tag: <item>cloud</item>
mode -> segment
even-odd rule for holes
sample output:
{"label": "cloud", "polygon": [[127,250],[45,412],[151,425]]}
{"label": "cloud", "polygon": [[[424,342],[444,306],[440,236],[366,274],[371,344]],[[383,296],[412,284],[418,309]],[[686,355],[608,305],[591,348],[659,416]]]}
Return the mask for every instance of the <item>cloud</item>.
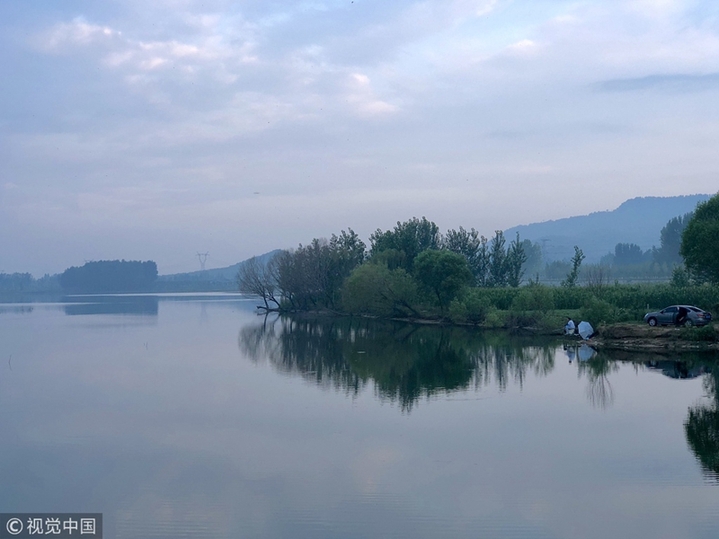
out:
{"label": "cloud", "polygon": [[[710,181],[719,163],[713,143],[719,123],[713,103],[719,77],[719,29],[716,6],[706,1],[589,1],[436,0],[281,2],[206,0],[128,1],[117,4],[84,3],[81,17],[63,5],[42,19],[30,16],[9,20],[17,32],[4,35],[5,60],[1,68],[0,185],[10,182],[18,188],[0,188],[4,208],[30,208],[38,234],[57,235],[53,222],[102,223],[102,230],[121,238],[123,215],[140,216],[148,228],[218,235],[222,220],[245,211],[253,218],[238,216],[229,221],[237,230],[250,228],[264,216],[282,223],[255,236],[275,247],[308,240],[302,234],[326,235],[347,224],[370,230],[419,213],[454,226],[513,226],[519,217],[559,217],[585,210],[601,210],[643,193],[698,188]],[[570,195],[582,180],[612,187],[578,201]],[[220,219],[202,217],[229,202]],[[514,214],[499,206],[512,203]],[[191,228],[183,219],[192,213]]]}
{"label": "cloud", "polygon": [[693,92],[719,89],[719,73],[710,73],[708,74],[695,75],[683,74],[665,74],[651,75],[637,78],[615,79],[608,80],[597,83],[596,86],[600,91],[609,92],[621,92],[651,90],[656,90],[676,92]]}
{"label": "cloud", "polygon": [[67,23],[57,23],[50,29],[36,36],[35,40],[39,48],[50,53],[59,53],[66,52],[75,47],[85,47],[102,43],[107,43],[116,38],[120,37],[121,33],[107,26],[92,24],[86,22],[84,18],[78,17]]}
{"label": "cloud", "polygon": [[354,73],[350,75],[349,92],[347,96],[347,101],[354,109],[358,113],[364,115],[382,115],[396,112],[398,107],[380,99],[378,99],[372,89],[369,77],[360,73]]}

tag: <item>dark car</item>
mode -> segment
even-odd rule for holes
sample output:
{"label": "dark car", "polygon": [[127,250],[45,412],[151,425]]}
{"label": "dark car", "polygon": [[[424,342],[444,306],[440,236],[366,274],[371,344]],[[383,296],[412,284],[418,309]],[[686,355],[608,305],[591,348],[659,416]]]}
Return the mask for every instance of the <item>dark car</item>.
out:
{"label": "dark car", "polygon": [[659,311],[647,313],[643,318],[650,326],[667,325],[702,326],[708,324],[712,319],[712,314],[695,306],[687,305],[673,305]]}

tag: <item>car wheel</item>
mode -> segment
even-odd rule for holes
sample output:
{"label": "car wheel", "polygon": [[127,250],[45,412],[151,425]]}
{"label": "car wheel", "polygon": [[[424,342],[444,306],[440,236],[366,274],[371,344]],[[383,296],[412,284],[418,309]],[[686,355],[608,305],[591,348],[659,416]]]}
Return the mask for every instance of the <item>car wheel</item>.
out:
{"label": "car wheel", "polygon": [[692,327],[694,325],[692,321],[693,320],[688,319],[684,322],[684,326],[687,327]]}
{"label": "car wheel", "polygon": [[649,318],[648,322],[649,326],[654,327],[657,325],[657,321],[656,318]]}

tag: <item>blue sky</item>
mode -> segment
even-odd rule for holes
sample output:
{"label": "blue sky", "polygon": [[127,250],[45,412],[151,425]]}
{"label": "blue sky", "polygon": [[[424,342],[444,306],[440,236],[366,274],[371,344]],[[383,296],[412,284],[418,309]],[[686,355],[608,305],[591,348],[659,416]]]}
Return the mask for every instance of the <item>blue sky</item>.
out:
{"label": "blue sky", "polygon": [[716,192],[719,161],[719,6],[713,1],[651,0],[603,1],[491,0],[244,2],[176,0],[124,2],[3,2],[0,6],[0,220],[0,271],[56,272],[91,259],[154,259],[162,274],[198,269],[196,253],[209,251],[208,267],[224,266],[271,249],[289,247],[351,227],[366,238],[373,230],[413,216],[427,216],[443,228],[474,227],[487,235],[500,228],[614,208],[627,198]]}

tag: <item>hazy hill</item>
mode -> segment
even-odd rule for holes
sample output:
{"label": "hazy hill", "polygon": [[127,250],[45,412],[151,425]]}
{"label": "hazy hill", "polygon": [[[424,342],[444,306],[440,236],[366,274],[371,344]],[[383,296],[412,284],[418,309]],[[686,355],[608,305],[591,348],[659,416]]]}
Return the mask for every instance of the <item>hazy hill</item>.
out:
{"label": "hazy hill", "polygon": [[573,246],[578,245],[586,255],[588,263],[598,262],[601,256],[613,251],[617,243],[636,243],[644,250],[660,245],[660,231],[669,220],[693,210],[698,203],[708,199],[711,195],[700,194],[694,195],[671,197],[641,197],[628,200],[614,210],[514,227],[505,231],[506,238],[513,239],[517,231],[522,239],[529,239],[542,245],[545,262],[556,260],[570,259],[574,253]]}
{"label": "hazy hill", "polygon": [[[246,260],[227,267],[211,269],[200,271],[163,275],[158,276],[156,283],[156,291],[161,292],[192,291],[234,291],[237,289],[236,278],[239,268],[248,261]],[[256,257],[260,262],[265,263],[280,250],[273,250],[273,251],[260,255]]]}

